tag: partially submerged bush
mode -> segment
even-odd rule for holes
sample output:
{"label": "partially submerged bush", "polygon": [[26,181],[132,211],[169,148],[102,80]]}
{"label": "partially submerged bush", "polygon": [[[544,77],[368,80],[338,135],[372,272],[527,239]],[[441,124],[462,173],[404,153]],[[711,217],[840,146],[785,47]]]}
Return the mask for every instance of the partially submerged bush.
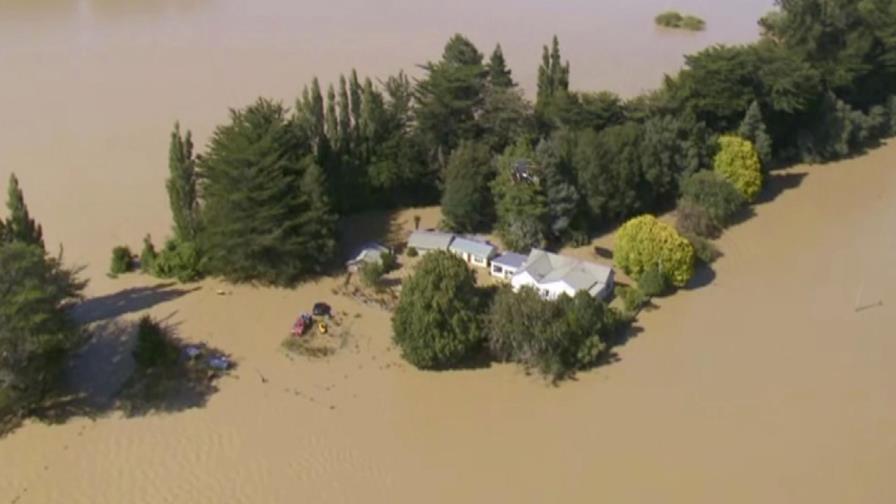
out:
{"label": "partially submerged bush", "polygon": [[655,23],[660,26],[671,28],[679,28],[694,31],[702,31],[705,27],[705,21],[693,15],[683,15],[675,11],[667,11],[660,14],[655,17]]}
{"label": "partially submerged bush", "polygon": [[146,235],[144,239],[144,245],[140,257],[140,266],[141,272],[149,274],[152,273],[158,255],[150,235]]}
{"label": "partially submerged bush", "polygon": [[692,201],[687,199],[682,199],[678,204],[676,210],[676,227],[679,232],[684,235],[715,237],[721,233],[721,229],[709,215],[705,208]]}
{"label": "partially submerged bush", "polygon": [[414,247],[412,246],[407,248],[406,253],[407,257],[413,258],[418,256],[419,254],[418,250]]}
{"label": "partially submerged bush", "polygon": [[116,246],[112,251],[112,255],[109,273],[112,275],[116,275],[131,272],[134,267],[134,256],[129,247],[125,246]]}
{"label": "partially submerged bush", "polygon": [[176,364],[179,356],[179,350],[176,344],[172,341],[164,328],[149,316],[145,315],[139,321],[137,332],[137,342],[133,354],[134,359],[138,366],[144,369],[170,367]]}
{"label": "partially submerged bush", "polygon": [[694,273],[694,250],[690,243],[676,232],[674,228],[650,215],[644,215],[630,220],[621,226],[618,232],[614,259],[617,265],[632,278],[640,278],[643,273],[651,268],[656,268],[672,284],[679,287],[684,286]]}
{"label": "partially submerged bush", "polygon": [[381,279],[385,272],[383,265],[379,262],[365,262],[360,269],[360,277],[364,285],[371,288],[379,288]]}
{"label": "partially submerged bush", "polygon": [[666,276],[662,273],[658,267],[654,265],[647,268],[638,278],[638,288],[645,296],[650,297],[660,296],[666,294],[670,287],[669,281]]}
{"label": "partially submerged bush", "polygon": [[154,262],[152,270],[153,275],[163,278],[175,278],[183,283],[197,280],[201,278],[200,263],[200,255],[195,245],[190,242],[180,242],[176,240],[169,240],[166,244],[164,249],[159,253]]}
{"label": "partially submerged bush", "polygon": [[483,337],[480,316],[481,306],[480,295],[475,286],[475,276],[460,258],[442,251],[425,254],[413,275],[405,282],[398,305],[393,316],[393,339],[400,349],[404,358],[416,367],[426,369],[447,368],[458,364],[480,346]]}
{"label": "partially submerged bush", "polygon": [[734,135],[724,135],[719,138],[719,150],[714,159],[714,171],[734,186],[747,201],[753,201],[758,194],[762,186],[762,178],[761,163],[757,151],[751,142]]}
{"label": "partially submerged bush", "polygon": [[629,286],[621,285],[616,287],[615,292],[622,299],[626,312],[630,314],[635,314],[649,302],[649,297],[642,292],[639,288]]}
{"label": "partially submerged bush", "polygon": [[380,256],[380,262],[384,274],[395,270],[398,266],[397,259],[394,253],[390,252],[383,252]]}
{"label": "partially submerged bush", "polygon": [[606,348],[606,341],[619,326],[622,317],[602,302],[596,301],[585,292],[579,292],[574,298],[564,295],[554,301],[543,300],[533,288],[525,287],[516,293],[506,286],[497,292],[487,319],[489,349],[498,360],[517,362],[554,381],[564,378],[575,371],[592,365]]}
{"label": "partially submerged bush", "polygon": [[686,235],[686,237],[690,242],[694,249],[696,258],[704,264],[711,264],[717,260],[722,254],[712,242],[702,237],[693,235]]}
{"label": "partially submerged bush", "polygon": [[[694,204],[702,208],[714,226],[721,230],[730,224],[734,216],[745,204],[744,196],[727,180],[717,173],[710,171],[700,171],[688,177],[682,182],[680,190],[681,194],[681,202]],[[702,236],[712,236],[712,234],[696,233]],[[679,212],[683,208],[679,203]]]}

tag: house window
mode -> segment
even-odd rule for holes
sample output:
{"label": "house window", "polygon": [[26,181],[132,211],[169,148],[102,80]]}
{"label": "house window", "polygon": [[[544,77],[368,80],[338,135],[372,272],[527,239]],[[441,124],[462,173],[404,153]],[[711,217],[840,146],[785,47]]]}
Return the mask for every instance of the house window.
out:
{"label": "house window", "polygon": [[492,267],[492,271],[497,274],[502,274],[505,272],[504,271],[501,266],[497,265],[493,265]]}

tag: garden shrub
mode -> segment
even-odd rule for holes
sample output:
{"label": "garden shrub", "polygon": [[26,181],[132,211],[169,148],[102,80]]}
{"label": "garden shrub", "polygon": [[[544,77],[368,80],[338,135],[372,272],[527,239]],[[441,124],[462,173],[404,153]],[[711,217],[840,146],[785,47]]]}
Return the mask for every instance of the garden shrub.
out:
{"label": "garden shrub", "polygon": [[714,171],[732,184],[747,201],[753,201],[760,191],[762,184],[762,178],[761,163],[757,151],[751,142],[734,135],[724,135],[719,138],[719,150],[714,159]]}
{"label": "garden shrub", "polygon": [[415,247],[411,246],[410,248],[409,246],[406,252],[407,257],[413,258],[418,256],[419,255],[418,251]]}
{"label": "garden shrub", "polygon": [[480,319],[481,305],[480,295],[475,286],[475,277],[463,260],[452,254],[442,251],[434,251],[423,256],[414,274],[404,283],[398,305],[393,316],[393,340],[400,349],[403,357],[414,366],[424,369],[439,369],[457,365],[481,345],[483,338],[482,324]]}
{"label": "garden shrub", "polygon": [[126,273],[132,271],[134,266],[134,256],[129,247],[125,246],[116,246],[112,251],[112,257],[109,271],[111,275],[116,275]]}
{"label": "garden shrub", "polygon": [[164,328],[149,316],[145,315],[139,320],[137,334],[137,342],[133,354],[134,359],[138,366],[144,369],[173,366],[177,362],[179,355],[179,349],[169,337]]}
{"label": "garden shrub", "polygon": [[614,258],[616,265],[632,278],[638,278],[651,267],[658,269],[669,282],[678,287],[684,286],[694,273],[694,250],[690,243],[673,228],[650,215],[644,215],[630,220],[621,226],[617,234]]}
{"label": "garden shrub", "polygon": [[[717,173],[710,171],[700,171],[684,179],[680,187],[681,201],[694,204],[703,209],[714,225],[720,231],[730,224],[734,216],[745,204],[745,200],[742,194],[729,182]],[[713,236],[710,234],[697,233],[703,236]],[[681,203],[678,210],[681,211]]]}
{"label": "garden shrub", "polygon": [[650,266],[638,277],[638,288],[646,297],[654,297],[666,294],[670,288],[669,281],[665,275],[661,272],[657,266]]}

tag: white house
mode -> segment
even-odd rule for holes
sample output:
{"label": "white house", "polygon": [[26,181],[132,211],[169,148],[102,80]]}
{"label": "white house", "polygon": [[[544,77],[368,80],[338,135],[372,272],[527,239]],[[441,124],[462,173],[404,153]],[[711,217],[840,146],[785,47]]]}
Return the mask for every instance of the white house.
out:
{"label": "white house", "polygon": [[492,259],[490,271],[491,275],[508,281],[520,269],[528,257],[521,254],[510,252],[506,252]]}
{"label": "white house", "polygon": [[431,251],[438,250],[447,251],[452,242],[456,237],[452,234],[435,231],[414,231],[410,236],[408,242],[408,248],[414,247],[421,255]]}
{"label": "white house", "polygon": [[368,242],[363,244],[354,251],[350,259],[346,262],[346,266],[349,271],[354,272],[358,271],[364,263],[374,263],[382,261],[382,254],[390,252],[390,249],[376,242]]}
{"label": "white house", "polygon": [[511,279],[511,285],[515,291],[524,286],[530,286],[536,289],[544,299],[555,299],[563,293],[572,296],[579,291],[585,291],[595,298],[604,299],[609,296],[613,289],[614,281],[614,273],[610,267],[548,252],[541,250],[533,249],[524,263]]}
{"label": "white house", "polygon": [[495,246],[485,242],[463,237],[455,237],[448,247],[449,251],[457,255],[470,264],[487,268],[491,259],[497,254],[497,250]]}

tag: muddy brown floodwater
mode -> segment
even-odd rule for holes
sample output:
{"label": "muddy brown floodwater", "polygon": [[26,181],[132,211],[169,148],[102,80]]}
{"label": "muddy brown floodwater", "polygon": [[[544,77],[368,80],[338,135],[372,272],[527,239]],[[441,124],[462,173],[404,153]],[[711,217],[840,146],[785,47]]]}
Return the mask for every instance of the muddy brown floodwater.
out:
{"label": "muddy brown floodwater", "polygon": [[[391,344],[388,313],[332,293],[342,279],[324,279],[290,290],[227,286],[210,279],[194,286],[170,285],[136,275],[105,278],[110,247],[125,242],[137,247],[144,232],[162,238],[170,226],[164,190],[168,133],[177,118],[204,140],[228,110],[263,94],[290,101],[313,74],[329,81],[349,67],[378,77],[436,57],[452,32],[466,32],[484,51],[500,40],[518,79],[531,92],[541,47],[556,32],[572,65],[574,87],[634,94],[680,66],[682,54],[716,42],[744,42],[756,37],[756,20],[771,2],[535,1],[304,2],[0,0],[0,179],[18,173],[32,211],[44,225],[49,244],[64,243],[69,260],[86,264],[91,283],[87,307],[97,335],[69,369],[76,391],[90,398],[116,390],[132,343],[129,324],[144,312],[169,321],[185,339],[202,340],[233,353],[240,368],[209,398],[179,397],[156,413],[128,418],[96,401],[63,416],[59,424],[28,423],[0,441],[0,503],[285,502],[668,502],[696,503],[739,502],[896,503],[896,399],[894,395],[896,344],[896,145],[888,145],[853,160],[822,166],[799,166],[774,175],[754,217],[730,229],[718,243],[725,256],[700,276],[699,286],[658,302],[659,308],[641,315],[635,336],[617,350],[617,360],[555,388],[506,365],[444,373],[422,373],[405,365]],[[289,358],[278,347],[298,312],[325,298],[343,317],[347,346],[328,360]],[[706,18],[708,31],[696,34],[655,29],[652,16],[668,7]],[[418,209],[372,219],[364,228],[399,234],[419,214],[424,228],[439,222],[438,209]],[[598,243],[612,249],[612,235]]]}

